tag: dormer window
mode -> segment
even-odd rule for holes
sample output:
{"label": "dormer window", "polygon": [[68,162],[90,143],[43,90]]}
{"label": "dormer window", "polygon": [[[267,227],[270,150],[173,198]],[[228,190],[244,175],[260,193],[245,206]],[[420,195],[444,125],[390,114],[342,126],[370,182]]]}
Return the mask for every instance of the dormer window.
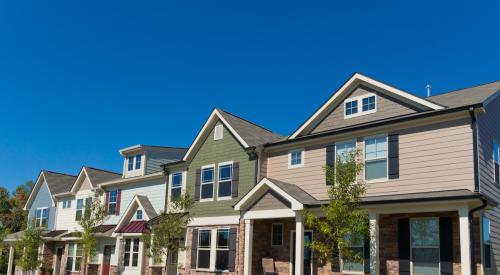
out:
{"label": "dormer window", "polygon": [[142,158],[142,154],[138,154],[134,156],[129,156],[128,159],[127,167],[127,171],[132,171],[141,169]]}
{"label": "dormer window", "polygon": [[129,156],[128,159],[128,171],[130,171],[134,170],[134,156]]}
{"label": "dormer window", "polygon": [[223,125],[217,125],[216,127],[215,125],[214,134],[214,140],[221,140],[223,137]]}
{"label": "dormer window", "polygon": [[344,114],[344,118],[348,118],[376,112],[376,94],[368,94],[352,98],[349,98],[344,101],[344,107],[345,111]]}
{"label": "dormer window", "polygon": [[135,169],[137,170],[141,168],[141,164],[142,156],[141,154],[137,154],[135,157]]}

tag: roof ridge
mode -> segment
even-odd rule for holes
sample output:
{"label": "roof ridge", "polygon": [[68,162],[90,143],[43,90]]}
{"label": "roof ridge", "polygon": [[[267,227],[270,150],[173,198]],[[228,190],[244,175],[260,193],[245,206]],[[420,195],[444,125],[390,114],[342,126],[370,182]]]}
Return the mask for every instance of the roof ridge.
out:
{"label": "roof ridge", "polygon": [[122,176],[120,175],[122,174],[115,172],[111,171],[102,169],[101,168],[97,168],[89,166],[83,166],[83,168],[87,168],[103,172],[110,173],[118,175]]}
{"label": "roof ridge", "polygon": [[144,147],[155,147],[162,148],[177,149],[187,149],[189,148],[182,147],[170,146],[154,145],[138,144]]}
{"label": "roof ridge", "polygon": [[224,110],[220,108],[215,108],[216,110],[221,111],[236,118],[244,121],[262,129],[273,134],[280,135],[281,137],[281,135],[271,130],[246,119],[232,113]]}
{"label": "roof ridge", "polygon": [[426,97],[426,99],[435,97],[439,96],[456,92],[463,91],[465,90],[479,87],[484,86],[495,83],[500,82],[500,80],[495,80],[497,81],[492,81],[484,83],[471,86],[467,87],[465,87],[448,91],[443,92],[439,94],[433,95],[429,97]]}
{"label": "roof ridge", "polygon": [[73,175],[65,173],[58,172],[47,170],[42,170],[42,172],[47,172],[49,173],[61,175],[75,177],[76,179],[77,175]]}

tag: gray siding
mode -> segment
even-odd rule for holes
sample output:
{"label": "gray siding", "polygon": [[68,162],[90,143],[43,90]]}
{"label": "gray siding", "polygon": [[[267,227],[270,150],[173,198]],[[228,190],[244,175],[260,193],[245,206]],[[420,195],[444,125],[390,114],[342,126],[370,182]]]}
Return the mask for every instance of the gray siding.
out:
{"label": "gray siding", "polygon": [[[343,101],[336,107],[321,121],[311,131],[311,133],[316,133],[340,128],[357,124],[369,122],[388,118],[403,115],[417,112],[417,109],[395,99],[366,87],[360,86],[354,90],[351,94],[346,97],[346,99],[364,95],[368,93],[375,93],[377,96],[377,104],[375,113],[344,119],[344,106]],[[362,106],[358,106],[359,111],[361,107]]]}
{"label": "gray siding", "polygon": [[184,155],[184,151],[176,152],[149,151],[148,152],[147,150],[146,155],[147,160],[146,161],[145,174],[149,174],[158,172],[162,171],[161,166],[163,164],[165,164],[171,162],[181,160]]}
{"label": "gray siding", "polygon": [[274,192],[270,191],[268,191],[249,208],[248,210],[266,210],[285,209],[289,209],[290,207],[290,203],[285,200],[279,196],[279,195]]}
{"label": "gray siding", "polygon": [[[494,176],[493,142],[496,140],[500,144],[500,96],[498,98],[486,106],[486,112],[478,116],[478,148],[479,166],[480,192],[495,200],[498,204],[500,201],[500,186],[495,183]],[[497,207],[486,212],[486,216],[490,219],[491,223],[490,233],[494,260],[493,261],[497,268],[497,272],[500,272],[500,208]]]}

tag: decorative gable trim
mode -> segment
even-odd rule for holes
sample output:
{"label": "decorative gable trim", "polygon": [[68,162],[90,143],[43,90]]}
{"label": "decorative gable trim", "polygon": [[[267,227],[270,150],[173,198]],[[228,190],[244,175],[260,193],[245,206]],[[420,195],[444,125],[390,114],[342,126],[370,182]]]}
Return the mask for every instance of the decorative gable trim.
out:
{"label": "decorative gable trim", "polygon": [[332,107],[336,104],[348,93],[352,91],[352,89],[360,84],[364,84],[378,88],[385,92],[419,107],[432,110],[439,110],[444,109],[444,107],[414,95],[381,82],[358,73],[355,73],[352,77],[339,88],[318,110],[291,135],[288,139],[293,139],[310,129],[330,112]]}
{"label": "decorative gable trim", "polygon": [[89,178],[88,179],[92,188],[95,188],[90,179],[88,176],[87,172],[85,167],[83,167],[80,172],[74,184],[71,189],[70,193],[74,195],[77,193],[78,189],[85,178]]}
{"label": "decorative gable trim", "polygon": [[50,189],[48,186],[45,176],[43,171],[42,170],[37,178],[36,182],[31,191],[27,201],[23,209],[24,210],[28,210],[31,206],[36,196],[36,195],[40,189],[42,184],[45,183],[49,192],[52,203],[52,207],[55,207],[55,202]]}
{"label": "decorative gable trim", "polygon": [[140,198],[139,200],[138,195],[135,195],[134,197],[127,207],[123,214],[120,218],[117,224],[116,229],[119,230],[133,219],[136,210],[140,208],[143,210],[143,220],[146,221],[155,218],[154,214],[157,214],[155,213],[148,213],[148,211],[146,211],[147,207],[141,203]]}
{"label": "decorative gable trim", "polygon": [[245,149],[250,147],[243,139],[234,129],[224,118],[217,109],[214,109],[210,116],[198,134],[194,141],[189,148],[187,152],[183,158],[183,161],[189,160],[191,156],[196,150],[199,146],[199,143],[202,142],[204,137],[210,132],[212,128],[211,126],[214,126],[217,120],[220,120],[223,124],[231,133]]}

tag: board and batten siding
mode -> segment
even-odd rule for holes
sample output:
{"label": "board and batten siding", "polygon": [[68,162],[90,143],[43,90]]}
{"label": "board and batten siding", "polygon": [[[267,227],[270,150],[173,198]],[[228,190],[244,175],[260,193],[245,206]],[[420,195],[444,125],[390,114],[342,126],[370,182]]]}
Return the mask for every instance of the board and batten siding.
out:
{"label": "board and batten siding", "polygon": [[[214,183],[214,201],[196,202],[192,212],[194,217],[230,216],[239,214],[232,207],[237,201],[253,187],[255,183],[256,165],[256,160],[250,160],[248,155],[244,149],[225,126],[223,128],[223,139],[219,140],[214,140],[214,127],[207,136],[191,161],[189,167],[187,174],[187,189],[194,197],[196,174],[196,170],[207,165],[215,164]],[[239,162],[239,177],[238,196],[228,200],[217,201],[217,192],[218,164],[227,161]],[[222,124],[218,121],[217,125]]]}
{"label": "board and batten siding", "polygon": [[[500,144],[500,97],[498,97],[488,104],[485,109],[486,112],[478,115],[477,123],[478,129],[478,158],[479,182],[480,180],[479,189],[480,193],[484,194],[498,203],[500,202],[500,185],[495,183],[495,176],[493,152],[493,147],[494,141]],[[496,207],[484,213],[490,220],[490,230],[491,244],[493,255],[492,267],[497,269],[498,274],[500,271],[500,207]]]}
{"label": "board and batten siding", "polygon": [[28,221],[31,222],[35,219],[36,211],[37,208],[48,208],[49,212],[48,229],[53,230],[55,226],[56,213],[56,209],[52,205],[52,200],[51,195],[46,182],[44,181],[40,186],[37,192],[29,209],[28,214]]}
{"label": "board and batten siding", "polygon": [[[310,131],[310,133],[317,133],[330,130],[378,120],[414,113],[415,113],[419,110],[405,103],[369,88],[362,86],[358,86],[351,94],[346,97],[346,100],[371,93],[376,94],[376,112],[365,115],[355,116],[357,117],[344,118],[344,100]],[[358,104],[358,111],[361,111],[362,106]]]}
{"label": "board and batten siding", "polygon": [[[474,190],[473,140],[470,120],[466,119],[398,130],[399,136],[399,146],[400,178],[376,183],[367,183],[367,191],[366,196],[371,196],[449,190],[462,189]],[[349,139],[344,138],[340,140],[332,139],[331,143],[318,144],[305,147],[304,166],[288,169],[288,150],[268,153],[267,177],[297,185],[317,199],[327,199],[327,187],[325,183],[325,174],[323,168],[326,162],[326,145]],[[358,149],[363,151],[363,137],[354,136],[350,139],[357,139]],[[302,148],[298,144],[296,148]],[[374,132],[373,134],[384,134]]]}

